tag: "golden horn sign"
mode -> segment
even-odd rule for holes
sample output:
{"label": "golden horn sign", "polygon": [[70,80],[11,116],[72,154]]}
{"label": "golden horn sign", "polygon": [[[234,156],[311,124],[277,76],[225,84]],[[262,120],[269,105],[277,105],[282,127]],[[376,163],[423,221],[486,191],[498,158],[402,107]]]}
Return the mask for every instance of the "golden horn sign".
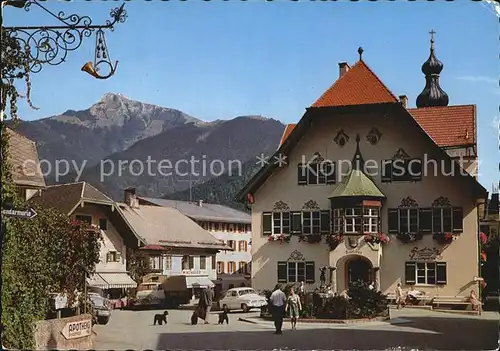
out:
{"label": "golden horn sign", "polygon": [[98,79],[106,79],[110,77],[115,73],[118,62],[119,61],[116,61],[115,66],[111,67],[111,71],[108,75],[104,76],[99,75],[95,68],[94,69],[93,63],[89,61],[81,68],[81,70]]}

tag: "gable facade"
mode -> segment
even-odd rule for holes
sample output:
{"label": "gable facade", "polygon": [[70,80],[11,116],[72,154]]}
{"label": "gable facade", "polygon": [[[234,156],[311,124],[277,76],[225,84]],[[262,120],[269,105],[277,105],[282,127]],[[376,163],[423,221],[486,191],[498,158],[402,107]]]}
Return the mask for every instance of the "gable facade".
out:
{"label": "gable facade", "polygon": [[477,291],[478,263],[478,204],[485,200],[486,191],[474,178],[455,162],[401,102],[395,98],[361,59],[349,72],[341,72],[341,78],[310,107],[297,125],[285,130],[280,147],[274,156],[286,156],[286,164],[271,164],[262,168],[240,192],[239,198],[252,205],[252,286],[257,289],[270,289],[277,283],[299,283],[303,280],[311,289],[327,284],[338,293],[346,289],[353,280],[369,281],[384,293],[393,292],[399,282],[408,289],[412,285],[432,296],[467,296],[472,289]]}

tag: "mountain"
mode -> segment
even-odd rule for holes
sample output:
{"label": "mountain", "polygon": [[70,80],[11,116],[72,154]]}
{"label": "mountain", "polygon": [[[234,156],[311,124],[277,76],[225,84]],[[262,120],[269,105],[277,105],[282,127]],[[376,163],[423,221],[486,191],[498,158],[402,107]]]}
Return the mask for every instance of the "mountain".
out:
{"label": "mountain", "polygon": [[[189,188],[197,189],[195,195],[208,201],[214,197],[223,203],[238,207],[230,198],[236,187],[243,183],[255,169],[256,156],[262,153],[269,155],[276,150],[284,128],[282,122],[259,116],[242,116],[229,120],[206,122],[174,109],[166,108],[131,100],[119,94],[108,93],[104,95],[98,103],[83,111],[69,110],[62,114],[34,121],[20,122],[15,130],[37,142],[40,158],[51,162],[53,172],[46,177],[47,184],[71,182],[85,180],[118,201],[122,200],[124,187],[135,186],[139,195],[153,197],[172,196],[189,200]],[[74,163],[69,174],[55,179],[54,172],[55,160],[66,160]],[[82,174],[74,171],[76,166],[83,169]]]}
{"label": "mountain", "polygon": [[[91,183],[115,199],[121,200],[123,196],[123,189],[132,186],[136,188],[138,193],[143,196],[159,197],[175,193],[189,188],[190,184],[194,186],[227,173],[232,178],[237,179],[244,178],[248,170],[248,164],[256,161],[256,156],[261,153],[270,154],[276,150],[284,125],[275,120],[243,116],[232,120],[201,124],[188,124],[170,129],[155,136],[143,139],[124,151],[110,155],[94,166],[85,168],[80,178]],[[76,174],[72,173],[59,181],[70,182],[75,181]]]}
{"label": "mountain", "polygon": [[100,101],[85,110],[79,111],[69,110],[60,115],[33,121],[22,121],[16,126],[16,130],[27,137],[37,142],[40,159],[46,159],[54,165],[55,160],[74,160],[78,165],[85,161],[87,165],[95,164],[108,155],[125,150],[138,141],[153,136],[170,129],[189,123],[198,124],[203,122],[178,110],[161,107],[128,99],[121,94],[107,93],[102,97]]}

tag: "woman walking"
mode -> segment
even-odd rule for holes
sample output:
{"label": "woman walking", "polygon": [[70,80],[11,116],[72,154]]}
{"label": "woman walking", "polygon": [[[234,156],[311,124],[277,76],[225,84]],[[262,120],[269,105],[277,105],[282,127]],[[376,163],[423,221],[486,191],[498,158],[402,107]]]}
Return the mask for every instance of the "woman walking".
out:
{"label": "woman walking", "polygon": [[292,329],[296,329],[297,320],[300,314],[301,308],[302,310],[301,301],[299,295],[298,295],[294,293],[293,287],[290,291],[290,295],[287,300],[287,307],[291,320]]}

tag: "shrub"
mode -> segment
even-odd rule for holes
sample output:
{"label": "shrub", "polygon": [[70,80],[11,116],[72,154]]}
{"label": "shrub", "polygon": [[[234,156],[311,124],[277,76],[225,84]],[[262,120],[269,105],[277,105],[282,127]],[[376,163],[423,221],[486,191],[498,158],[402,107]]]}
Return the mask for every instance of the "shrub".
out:
{"label": "shrub", "polygon": [[372,318],[378,316],[387,311],[388,307],[388,301],[385,295],[378,291],[370,289],[368,284],[361,281],[357,281],[352,283],[348,290],[348,294],[350,298],[349,303],[351,305],[348,309],[348,318]]}

